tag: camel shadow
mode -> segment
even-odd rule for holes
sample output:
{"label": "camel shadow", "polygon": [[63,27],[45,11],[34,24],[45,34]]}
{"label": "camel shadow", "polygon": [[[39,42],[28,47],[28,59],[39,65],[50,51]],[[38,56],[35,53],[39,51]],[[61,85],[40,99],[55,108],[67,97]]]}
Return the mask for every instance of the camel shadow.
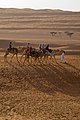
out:
{"label": "camel shadow", "polygon": [[[16,89],[24,89],[22,90],[31,89],[28,86],[30,86],[30,85],[34,88],[41,92],[51,95],[53,95],[57,92],[60,92],[67,95],[73,96],[75,97],[80,95],[80,75],[68,70],[64,65],[58,63],[56,64],[43,65],[37,66],[29,65],[31,66],[26,65],[24,66],[20,66],[20,64],[17,65],[13,63],[13,64],[8,62],[8,64],[12,67],[12,71],[10,72],[11,71],[7,71],[11,73],[9,74],[6,73],[8,79],[12,74],[12,77],[15,76],[16,81],[12,80],[15,85]],[[12,87],[13,83],[10,88],[11,89],[7,89],[9,90],[13,89],[14,91],[14,87],[13,85]],[[73,66],[69,65],[67,66],[69,66],[77,70],[79,70]],[[15,73],[14,71],[15,68]],[[26,85],[27,83],[27,86]]]}
{"label": "camel shadow", "polygon": [[68,63],[66,63],[66,64],[79,72],[80,72],[80,69],[79,69],[72,65]]}
{"label": "camel shadow", "polygon": [[51,65],[38,67],[34,67],[34,69],[38,72],[37,74],[37,78],[34,77],[32,80],[28,80],[29,83],[34,87],[40,91],[48,94],[52,95],[56,92],[63,92],[61,93],[66,94],[72,96],[79,96],[80,94],[80,75],[73,74],[75,73],[66,69],[66,68],[59,64],[55,65],[57,66]]}

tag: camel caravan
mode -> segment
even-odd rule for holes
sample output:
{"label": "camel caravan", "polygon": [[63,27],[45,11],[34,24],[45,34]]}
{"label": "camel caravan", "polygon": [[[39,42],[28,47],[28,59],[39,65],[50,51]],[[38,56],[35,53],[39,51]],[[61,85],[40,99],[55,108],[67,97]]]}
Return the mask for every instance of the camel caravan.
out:
{"label": "camel caravan", "polygon": [[[33,57],[36,64],[37,63],[45,63],[43,62],[48,63],[49,63],[50,60],[53,60],[54,57],[54,61],[57,62],[56,57],[55,56],[59,54],[63,54],[66,52],[64,50],[54,49],[54,50],[50,48],[49,44],[46,45],[42,44],[39,45],[38,49],[33,47],[32,46],[30,43],[27,43],[26,47],[22,47],[18,48],[12,47],[12,41],[11,43],[10,41],[9,46],[6,51],[4,56],[4,60],[7,61],[7,56],[10,54],[12,54],[11,60],[10,61],[12,62],[14,56],[16,56],[17,61],[19,62],[23,62],[23,64],[27,61],[29,63],[33,63]],[[63,57],[61,59],[63,63],[67,62],[64,60],[64,54]],[[20,55],[20,60],[18,57],[19,53]]]}
{"label": "camel caravan", "polygon": [[[67,32],[64,32],[70,39],[74,33],[72,32],[65,31]],[[62,34],[61,30],[60,32],[50,32],[51,35],[54,36],[58,34],[61,35]]]}

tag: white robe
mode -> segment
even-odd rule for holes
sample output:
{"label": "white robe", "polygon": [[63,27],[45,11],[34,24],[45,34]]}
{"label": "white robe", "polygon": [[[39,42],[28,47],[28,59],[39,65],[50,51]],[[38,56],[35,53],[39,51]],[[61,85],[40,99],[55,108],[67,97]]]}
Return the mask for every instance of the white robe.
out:
{"label": "white robe", "polygon": [[64,63],[66,63],[65,57],[65,53],[63,52],[61,55],[61,61]]}

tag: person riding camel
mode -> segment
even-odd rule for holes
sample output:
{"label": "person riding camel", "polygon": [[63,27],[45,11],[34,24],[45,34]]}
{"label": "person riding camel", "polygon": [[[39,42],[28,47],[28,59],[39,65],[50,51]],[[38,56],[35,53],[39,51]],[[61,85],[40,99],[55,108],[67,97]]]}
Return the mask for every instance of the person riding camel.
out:
{"label": "person riding camel", "polygon": [[39,50],[42,51],[42,44],[39,45]]}
{"label": "person riding camel", "polygon": [[40,44],[39,47],[40,51],[42,51],[43,52],[45,48],[44,45],[45,44]]}
{"label": "person riding camel", "polygon": [[9,45],[9,49],[11,52],[12,48],[12,42],[10,42]]}
{"label": "person riding camel", "polygon": [[46,51],[45,46],[44,44],[40,44],[39,47],[40,51],[44,53]]}
{"label": "person riding camel", "polygon": [[47,44],[46,49],[47,51],[51,53],[53,51],[49,48],[49,44]]}
{"label": "person riding camel", "polygon": [[27,50],[26,51],[30,53],[32,51],[32,47],[30,43],[28,43],[27,46]]}

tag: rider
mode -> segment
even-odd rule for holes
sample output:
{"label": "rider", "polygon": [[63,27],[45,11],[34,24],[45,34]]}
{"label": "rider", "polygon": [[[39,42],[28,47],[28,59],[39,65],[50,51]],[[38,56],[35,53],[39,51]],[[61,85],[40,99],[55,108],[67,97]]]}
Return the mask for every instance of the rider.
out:
{"label": "rider", "polygon": [[31,52],[32,51],[32,47],[30,43],[28,43],[27,46],[27,52]]}
{"label": "rider", "polygon": [[39,51],[45,52],[45,45],[44,44],[40,44],[39,49],[41,50]]}
{"label": "rider", "polygon": [[49,44],[47,44],[46,49],[48,51],[51,53],[53,51],[49,48]]}
{"label": "rider", "polygon": [[12,48],[12,42],[10,42],[9,45],[9,50],[13,49]]}
{"label": "rider", "polygon": [[40,52],[42,49],[42,44],[40,44],[39,46]]}

